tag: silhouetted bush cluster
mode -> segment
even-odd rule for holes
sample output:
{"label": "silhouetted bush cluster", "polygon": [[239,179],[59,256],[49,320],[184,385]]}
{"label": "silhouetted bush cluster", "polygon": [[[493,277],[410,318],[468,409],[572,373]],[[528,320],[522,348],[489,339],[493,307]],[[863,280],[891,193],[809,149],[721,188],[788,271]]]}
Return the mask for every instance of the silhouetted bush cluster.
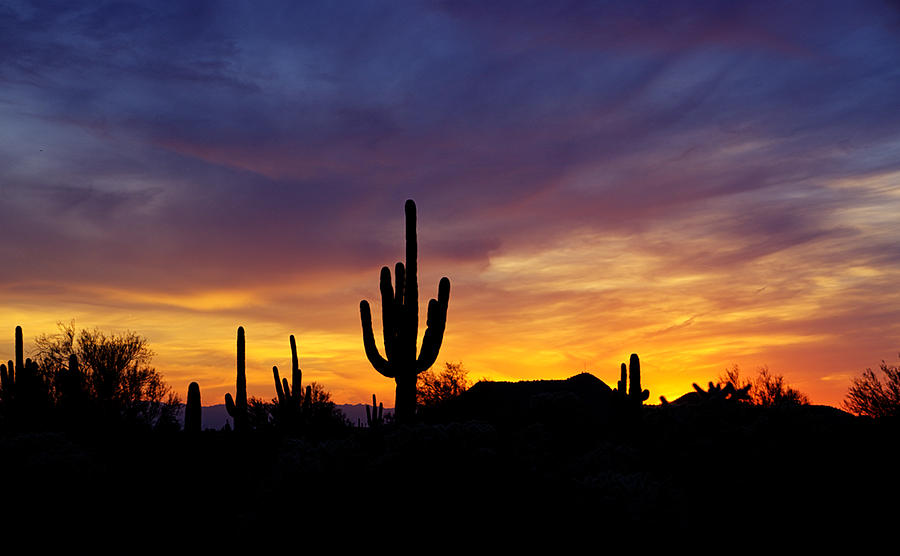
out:
{"label": "silhouetted bush cluster", "polygon": [[[732,369],[728,369],[716,382],[710,381],[706,390],[697,384],[693,385],[695,392],[688,393],[673,402],[679,405],[702,403],[746,403],[763,407],[778,407],[810,404],[806,395],[787,384],[783,376],[771,373],[767,367],[762,367],[754,380],[744,379],[740,374],[739,368],[736,364]],[[665,399],[661,398],[662,403],[668,403]]]}
{"label": "silhouetted bush cluster", "polygon": [[424,408],[432,408],[456,398],[466,391],[471,386],[471,382],[468,378],[468,372],[461,363],[453,363],[447,362],[441,372],[430,369],[419,374],[417,378],[417,405],[420,410]]}
{"label": "silhouetted bush cluster", "polygon": [[107,335],[95,329],[76,331],[73,325],[60,324],[60,333],[53,335],[41,335],[35,340],[36,350],[33,359],[22,359],[22,328],[16,328],[16,362],[10,361],[3,368],[0,390],[0,416],[10,427],[28,430],[81,427],[178,428],[177,416],[181,403],[150,363],[152,355],[145,338],[131,332]]}
{"label": "silhouetted bush cluster", "polygon": [[867,369],[858,377],[854,377],[843,406],[852,413],[876,418],[895,418],[900,417],[900,367],[888,365],[882,360],[880,367],[881,373],[884,377],[884,383],[879,379],[877,374],[871,369]]}

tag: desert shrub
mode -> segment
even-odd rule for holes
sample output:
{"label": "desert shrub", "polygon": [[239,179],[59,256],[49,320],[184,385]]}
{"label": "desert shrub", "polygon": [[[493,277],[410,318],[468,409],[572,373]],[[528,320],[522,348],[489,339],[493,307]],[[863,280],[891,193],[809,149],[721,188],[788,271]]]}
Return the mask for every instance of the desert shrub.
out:
{"label": "desert shrub", "polygon": [[886,417],[895,417],[900,415],[900,367],[888,365],[882,360],[880,367],[881,374],[885,377],[882,383],[875,371],[868,367],[859,377],[854,377],[846,397],[842,405],[848,411],[857,415],[864,415],[877,418]]}
{"label": "desert shrub", "polygon": [[720,386],[732,385],[736,391],[750,386],[748,393],[749,397],[748,402],[758,406],[771,407],[789,405],[804,405],[809,404],[808,396],[787,384],[783,376],[769,371],[768,366],[760,368],[758,374],[754,380],[745,379],[741,377],[739,367],[735,364],[732,369],[728,369],[717,379]]}
{"label": "desert shrub", "polygon": [[428,370],[418,375],[417,392],[417,404],[421,407],[433,407],[459,396],[471,386],[468,376],[468,372],[461,363],[454,363],[446,362],[443,370],[439,372]]}

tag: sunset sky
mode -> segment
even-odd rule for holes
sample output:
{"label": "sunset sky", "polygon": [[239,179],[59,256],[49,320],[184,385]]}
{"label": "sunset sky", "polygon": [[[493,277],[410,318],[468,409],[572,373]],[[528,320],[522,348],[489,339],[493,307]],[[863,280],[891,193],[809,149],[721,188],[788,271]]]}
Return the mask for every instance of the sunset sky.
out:
{"label": "sunset sky", "polygon": [[235,329],[246,327],[249,394],[273,398],[271,366],[290,369],[289,333],[297,336],[304,379],[322,382],[338,403],[364,402],[374,393],[393,406],[394,383],[375,372],[364,356],[358,306],[363,298],[373,304],[377,340],[381,344],[379,270],[403,258],[403,201],[418,203],[420,318],[442,275],[452,282],[446,335],[438,362],[462,362],[473,379],[565,378],[586,369],[614,386],[619,363],[638,352],[652,400],[676,396],[738,364],[748,376],[765,364],[819,403],[840,404],[852,377],[884,360],[896,364],[900,350],[900,8],[892,2],[572,2],[484,1],[31,3],[12,0],[0,8],[0,359],[12,358],[14,326],[23,325],[28,350],[37,334],[55,332],[57,320],[110,331],[135,330],[150,339],[155,365],[184,399],[189,381],[199,381],[205,405],[217,404],[235,386]]}

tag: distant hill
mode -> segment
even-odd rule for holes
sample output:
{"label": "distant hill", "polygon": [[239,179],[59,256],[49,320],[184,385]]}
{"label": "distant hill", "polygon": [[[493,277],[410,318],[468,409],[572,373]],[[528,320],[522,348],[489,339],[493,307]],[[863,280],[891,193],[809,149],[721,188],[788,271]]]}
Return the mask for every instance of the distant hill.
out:
{"label": "distant hill", "polygon": [[509,422],[524,423],[542,419],[602,422],[609,420],[613,390],[598,378],[588,373],[581,373],[564,380],[544,380],[509,382],[480,381],[460,396],[444,406],[434,410],[433,417],[439,420],[461,421],[478,420],[492,423]]}
{"label": "distant hill", "polygon": [[[203,429],[221,429],[226,423],[231,421],[224,404],[209,406],[202,407],[202,416],[201,421]],[[336,406],[353,425],[359,423],[364,427],[366,424],[366,404],[337,404]],[[385,416],[393,413],[393,408],[384,408]],[[183,424],[183,410],[179,415],[179,422]]]}

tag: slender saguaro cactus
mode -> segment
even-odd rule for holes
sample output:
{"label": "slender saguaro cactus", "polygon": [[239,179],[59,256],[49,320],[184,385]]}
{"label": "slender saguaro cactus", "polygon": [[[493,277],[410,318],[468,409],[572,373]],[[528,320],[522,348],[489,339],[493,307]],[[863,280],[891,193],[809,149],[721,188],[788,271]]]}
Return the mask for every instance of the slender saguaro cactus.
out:
{"label": "slender saguaro cactus", "polygon": [[280,378],[277,366],[273,366],[273,374],[279,406],[283,409],[289,409],[293,411],[297,411],[303,406],[308,405],[311,401],[311,385],[307,386],[305,399],[301,388],[302,372],[299,366],[299,362],[295,338],[292,334],[290,340],[292,355],[292,377],[293,393],[291,384],[288,383],[287,378]]}
{"label": "slender saguaro cactus", "polygon": [[248,426],[248,408],[245,365],[245,337],[243,327],[239,327],[237,333],[237,369],[236,390],[235,395],[237,399],[233,399],[230,393],[226,393],[225,398],[226,409],[229,415],[234,419],[234,431],[245,430]]}
{"label": "slender saguaro cactus", "polygon": [[304,398],[301,387],[302,373],[299,363],[295,338],[292,334],[290,340],[292,355],[292,386],[286,378],[280,378],[277,366],[272,367],[275,384],[279,414],[289,428],[295,428],[299,426],[305,413],[310,409],[312,401],[312,392],[311,385],[307,385]]}
{"label": "slender saguaro cactus", "polygon": [[21,371],[25,367],[24,351],[23,332],[21,326],[16,326],[15,331],[15,346],[16,368],[17,371]]}
{"label": "slender saguaro cactus", "polygon": [[390,268],[382,267],[380,278],[380,288],[382,296],[382,314],[385,358],[379,353],[374,337],[370,307],[366,299],[360,302],[360,311],[365,351],[369,361],[380,374],[396,380],[395,416],[398,421],[408,421],[415,415],[417,375],[431,367],[437,358],[445,329],[450,287],[449,279],[445,277],[440,280],[437,300],[431,299],[428,305],[426,328],[420,352],[416,357],[416,344],[418,332],[418,294],[417,271],[416,216],[415,202],[407,200],[405,205],[406,225],[406,266],[399,262],[395,266],[395,284],[393,288]]}
{"label": "slender saguaro cactus", "polygon": [[187,402],[185,409],[184,431],[192,434],[201,432],[201,397],[199,384],[196,382],[191,382],[188,389]]}

